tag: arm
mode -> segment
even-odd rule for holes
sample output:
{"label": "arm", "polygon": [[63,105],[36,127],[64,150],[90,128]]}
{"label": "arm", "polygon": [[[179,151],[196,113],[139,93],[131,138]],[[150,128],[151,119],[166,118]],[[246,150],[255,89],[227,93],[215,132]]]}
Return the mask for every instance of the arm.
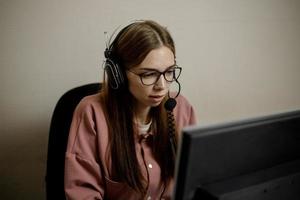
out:
{"label": "arm", "polygon": [[97,200],[103,199],[104,189],[104,177],[101,171],[100,163],[98,154],[97,143],[97,132],[95,131],[95,127],[94,116],[92,107],[87,104],[82,103],[79,104],[74,113],[69,135],[68,144],[66,153],[65,164],[65,191],[67,199],[99,199]]}

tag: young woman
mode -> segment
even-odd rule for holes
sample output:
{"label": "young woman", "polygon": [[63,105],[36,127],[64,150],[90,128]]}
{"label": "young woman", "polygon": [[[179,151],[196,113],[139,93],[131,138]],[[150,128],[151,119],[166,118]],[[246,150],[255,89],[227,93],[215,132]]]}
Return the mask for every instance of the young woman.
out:
{"label": "young woman", "polygon": [[147,199],[170,199],[172,193],[175,162],[174,150],[181,130],[184,126],[195,124],[195,117],[193,108],[183,96],[177,94],[177,104],[173,111],[167,111],[165,107],[166,101],[173,95],[169,93],[170,84],[174,82],[179,84],[178,80],[181,70],[176,64],[174,42],[166,28],[153,21],[136,21],[121,30],[105,52],[105,74],[102,89],[98,94],[86,97],[81,101],[75,110],[69,136],[65,165],[65,190],[67,199],[110,199],[114,200]]}

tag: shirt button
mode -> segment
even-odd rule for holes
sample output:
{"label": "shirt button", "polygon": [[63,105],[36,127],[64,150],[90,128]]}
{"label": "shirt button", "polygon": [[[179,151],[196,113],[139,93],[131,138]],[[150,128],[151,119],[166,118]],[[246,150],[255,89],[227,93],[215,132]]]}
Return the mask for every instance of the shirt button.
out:
{"label": "shirt button", "polygon": [[152,164],[149,164],[148,166],[151,170],[153,166],[152,165]]}

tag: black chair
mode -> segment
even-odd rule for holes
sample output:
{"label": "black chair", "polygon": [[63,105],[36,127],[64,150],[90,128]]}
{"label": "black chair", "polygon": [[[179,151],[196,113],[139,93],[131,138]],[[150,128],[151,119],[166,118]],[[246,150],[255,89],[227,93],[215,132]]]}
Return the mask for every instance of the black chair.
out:
{"label": "black chair", "polygon": [[55,107],[52,117],[50,127],[48,145],[47,165],[46,174],[46,196],[47,200],[65,200],[64,185],[64,168],[65,154],[70,126],[73,114],[75,108],[79,102],[83,97],[97,93],[101,87],[101,83],[92,83],[86,85],[80,86],[72,89],[65,93],[59,100]]}

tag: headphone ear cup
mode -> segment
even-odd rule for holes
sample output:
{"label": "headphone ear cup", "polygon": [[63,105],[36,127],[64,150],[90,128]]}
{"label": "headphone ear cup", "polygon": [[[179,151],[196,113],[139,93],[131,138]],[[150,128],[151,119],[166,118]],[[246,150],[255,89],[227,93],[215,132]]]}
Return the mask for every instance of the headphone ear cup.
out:
{"label": "headphone ear cup", "polygon": [[113,61],[112,59],[108,58],[107,58],[105,62],[105,66],[104,68],[108,76],[108,81],[111,87],[111,88],[116,89],[120,88],[124,83],[124,77],[120,68],[118,64]]}

